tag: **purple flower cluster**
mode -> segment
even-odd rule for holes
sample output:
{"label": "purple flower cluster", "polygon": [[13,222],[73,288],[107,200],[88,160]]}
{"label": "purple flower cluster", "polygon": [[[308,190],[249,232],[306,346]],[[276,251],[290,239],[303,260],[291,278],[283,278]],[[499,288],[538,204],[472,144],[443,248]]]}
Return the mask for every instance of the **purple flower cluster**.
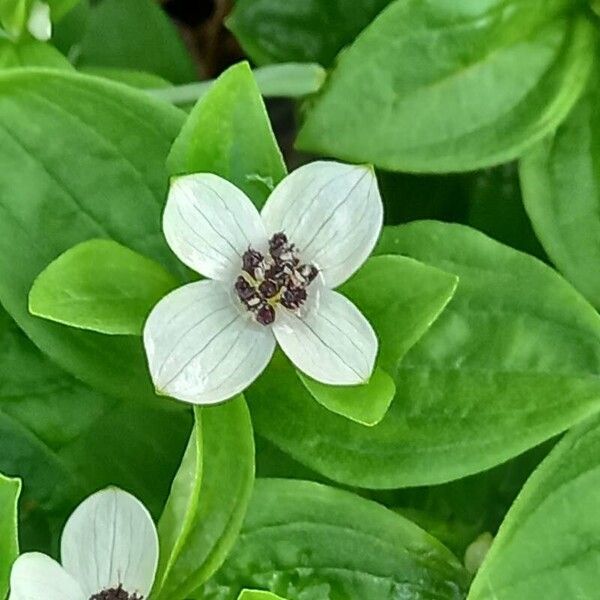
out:
{"label": "purple flower cluster", "polygon": [[243,274],[238,277],[234,286],[238,297],[244,306],[253,313],[257,321],[263,325],[269,325],[275,321],[275,306],[279,304],[290,310],[298,310],[307,299],[307,288],[317,276],[319,272],[316,266],[309,264],[301,264],[296,254],[294,245],[290,243],[284,233],[275,233],[269,241],[269,255],[266,257],[261,253],[249,247],[242,257],[242,266]]}

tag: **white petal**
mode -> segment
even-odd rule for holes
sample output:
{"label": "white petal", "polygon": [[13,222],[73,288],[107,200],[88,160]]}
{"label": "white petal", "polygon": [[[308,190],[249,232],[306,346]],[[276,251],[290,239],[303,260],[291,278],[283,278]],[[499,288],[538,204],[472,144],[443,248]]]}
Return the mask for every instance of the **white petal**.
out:
{"label": "white petal", "polygon": [[234,273],[240,270],[242,256],[249,246],[262,248],[266,241],[266,234],[259,214],[249,198],[233,184],[215,175],[202,173],[178,177],[172,181],[163,218],[163,230],[169,246],[182,262],[199,273],[212,279],[229,280],[234,277]]}
{"label": "white petal", "polygon": [[130,594],[148,596],[155,578],[158,558],[158,538],[155,526],[149,513],[142,503],[129,493],[111,487],[89,497],[75,511],[69,519],[64,529],[61,544],[62,565],[82,586],[87,598],[103,590],[121,586]]}
{"label": "white petal", "polygon": [[55,561],[46,555],[38,553],[28,553],[20,556],[15,562],[12,568],[10,580],[11,590],[9,600],[87,600],[88,596],[86,596],[76,581]]}
{"label": "white petal", "polygon": [[332,162],[321,161],[308,164],[291,173],[276,188],[269,198],[261,214],[269,236],[282,230],[298,249],[303,261],[315,263],[322,272],[326,286],[332,288],[346,281],[363,263],[372,251],[381,231],[383,223],[383,206],[374,172],[370,166],[358,166]]}
{"label": "white petal", "polygon": [[38,40],[46,42],[51,38],[52,32],[52,27],[50,6],[46,3],[39,0],[34,0],[31,10],[27,25],[27,29],[32,36]]}
{"label": "white petal", "polygon": [[144,332],[144,342],[153,381],[158,392],[182,400],[198,404],[210,404],[227,400],[245,389],[266,367],[273,353],[275,342],[271,329],[258,324],[236,307],[231,292],[226,285],[215,281],[203,281],[185,285],[165,297],[153,310],[146,324]]}
{"label": "white petal", "polygon": [[327,289],[322,289],[318,302],[318,307],[302,317],[284,309],[278,312],[274,327],[274,333],[281,347],[297,368],[316,380],[332,385],[354,385],[367,382],[373,371],[378,345],[376,334],[370,324],[354,304],[340,294]]}

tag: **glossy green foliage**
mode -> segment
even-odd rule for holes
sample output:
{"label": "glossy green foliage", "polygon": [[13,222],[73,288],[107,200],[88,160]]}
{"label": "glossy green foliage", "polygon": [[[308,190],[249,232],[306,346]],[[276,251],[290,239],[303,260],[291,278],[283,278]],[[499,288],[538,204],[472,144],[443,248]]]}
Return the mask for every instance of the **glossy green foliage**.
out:
{"label": "glossy green foliage", "polygon": [[272,130],[262,97],[247,63],[240,63],[225,72],[195,106],[174,144],[168,159],[168,165],[171,176],[199,172],[214,173],[229,180],[245,192],[258,206],[262,206],[273,188],[286,175],[286,168]]}
{"label": "glossy green foliage", "polygon": [[600,263],[600,174],[597,163],[600,159],[600,117],[597,108],[600,97],[600,71],[596,70],[588,90],[569,116],[555,132],[522,158],[520,167],[525,206],[537,234],[549,256],[559,269],[596,307],[600,307],[600,275],[598,267]]}
{"label": "glossy green foliage", "polygon": [[29,295],[29,310],[34,315],[75,327],[107,334],[140,335],[146,318],[156,303],[176,286],[175,278],[159,264],[111,240],[96,239],[81,243],[67,251],[49,265],[35,280]]}
{"label": "glossy green foliage", "polygon": [[314,61],[329,66],[343,47],[353,42],[355,38],[377,15],[391,0],[329,0],[325,2],[318,0],[291,0],[284,2],[277,0],[239,0],[227,24],[250,57],[258,64],[264,64],[293,61],[308,62]]}
{"label": "glossy green foliage", "polygon": [[86,382],[115,395],[137,400],[153,396],[140,341],[134,338],[108,337],[64,327],[30,315],[27,309],[27,296],[35,278],[58,256],[80,242],[99,237],[115,240],[177,272],[182,268],[167,247],[161,232],[160,217],[168,183],[164,163],[170,146],[185,116],[174,108],[152,101],[142,93],[111,83],[70,73],[17,70],[0,75],[0,161],[4,166],[0,173],[0,301],[34,342],[64,368]]}
{"label": "glossy green foliage", "polygon": [[360,600],[388,600],[395,597],[419,598],[423,600],[458,600],[464,598],[467,582],[466,574],[458,561],[437,541],[412,523],[377,504],[349,493],[311,482],[284,480],[258,480],[243,529],[237,545],[221,570],[194,597],[199,600],[236,600],[241,590],[245,588],[268,590],[290,600],[325,600],[329,599]]}
{"label": "glossy green foliage", "polygon": [[564,118],[579,96],[590,71],[597,32],[573,0],[469,0],[458,2],[443,0],[396,0],[365,30],[349,50],[342,55],[326,86],[310,108],[297,142],[301,149],[356,162],[370,162],[385,169],[424,172],[466,171],[514,159],[527,147],[551,131]]}
{"label": "glossy green foliage", "polygon": [[175,479],[159,525],[161,547],[159,571],[152,598],[168,600],[185,599],[220,567],[234,543],[240,530],[254,484],[254,443],[251,421],[244,399],[240,396],[222,405],[195,410],[196,422],[183,460]]}
{"label": "glossy green foliage", "polygon": [[267,372],[247,393],[257,430],[300,462],[336,481],[363,487],[388,488],[445,482],[492,467],[561,432],[600,408],[600,316],[565,280],[539,261],[493,241],[470,228],[431,222],[420,222],[386,230],[376,252],[404,254],[460,277],[455,297],[432,327],[404,357],[396,375],[397,394],[384,420],[369,429],[322,409],[295,379],[295,373],[285,359],[276,356]]}
{"label": "glossy green foliage", "polygon": [[468,600],[520,600],[524,598],[543,598],[547,600],[562,600],[568,598],[593,598],[597,596],[599,555],[597,549],[597,541],[600,531],[598,508],[600,500],[600,421],[597,417],[570,432],[544,461],[527,482],[501,527],[489,553],[471,588]]}

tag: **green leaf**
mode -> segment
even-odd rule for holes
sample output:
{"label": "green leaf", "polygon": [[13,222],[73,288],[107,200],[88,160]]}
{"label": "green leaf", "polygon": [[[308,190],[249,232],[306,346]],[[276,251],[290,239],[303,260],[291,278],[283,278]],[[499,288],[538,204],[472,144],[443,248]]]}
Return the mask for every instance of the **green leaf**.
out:
{"label": "green leaf", "polygon": [[297,460],[335,481],[360,487],[389,488],[440,483],[485,470],[519,454],[566,429],[600,409],[600,316],[569,284],[543,263],[502,245],[467,227],[431,222],[418,222],[385,230],[376,253],[406,255],[459,276],[460,280],[455,296],[439,318],[400,363],[396,379],[397,395],[383,421],[367,429],[321,408],[299,382],[291,365],[276,355],[266,373],[246,392],[257,431]]}
{"label": "green leaf", "polygon": [[600,172],[597,167],[600,156],[600,118],[597,108],[600,97],[600,70],[596,69],[587,93],[556,132],[538,145],[522,159],[520,169],[525,207],[540,241],[556,266],[596,307],[600,309],[600,249],[598,242],[600,235]]}
{"label": "green leaf", "polygon": [[89,17],[88,27],[81,45],[81,54],[78,62],[78,66],[93,66],[123,69],[131,69],[153,73],[173,83],[184,83],[197,79],[197,73],[190,56],[174,25],[170,21],[157,2],[153,0],[104,0],[93,7]]}
{"label": "green leaf", "polygon": [[145,320],[158,301],[177,286],[177,280],[159,264],[111,240],[97,240],[86,241],[68,250],[48,266],[35,280],[29,295],[29,310],[34,315],[74,327],[115,335],[141,335]]}
{"label": "green leaf", "polygon": [[[184,113],[167,105],[153,101],[142,92],[95,78],[59,71],[14,70],[0,74],[0,200],[0,301],[38,347],[61,366],[85,382],[115,396],[140,401],[155,398],[139,338],[102,335],[68,328],[31,316],[27,309],[27,298],[35,277],[57,257],[80,242],[95,238],[110,238],[160,263],[175,273],[185,271],[165,243],[159,223],[169,181],[164,166],[168,150],[184,119]],[[49,144],[50,138],[61,142]]]}
{"label": "green leaf", "polygon": [[245,51],[257,64],[280,63],[293,61],[304,62],[317,62],[327,66],[331,65],[339,51],[356,37],[391,0],[340,0],[325,2],[321,0],[289,0],[285,2],[278,0],[238,0],[231,15],[227,20],[227,26],[233,32]]}
{"label": "green leaf", "polygon": [[210,577],[222,564],[234,543],[241,527],[254,483],[254,442],[250,416],[243,397],[239,397],[219,406],[195,409],[196,424],[159,524],[159,535],[161,543],[160,564],[153,597],[168,600],[184,599]]}
{"label": "green leaf", "polygon": [[261,95],[248,64],[244,62],[230,68],[218,79],[196,105],[175,142],[168,158],[168,167],[171,174],[176,175],[200,172],[214,173],[230,181],[244,191],[260,208],[274,187],[286,175],[286,167],[274,136]]}
{"label": "green leaf", "polygon": [[15,68],[32,67],[39,67],[63,69],[71,69],[72,67],[68,61],[58,50],[46,43],[31,39],[13,43],[9,40],[4,39],[0,39],[0,70]]}
{"label": "green leaf", "polygon": [[600,420],[596,417],[582,426],[568,433],[528,480],[502,525],[487,557],[476,577],[468,596],[469,600],[520,600],[526,598],[543,598],[547,600],[562,600],[566,598],[596,598],[598,589],[598,554],[597,541],[600,535],[600,524],[597,511],[600,501]]}
{"label": "green leaf", "polygon": [[570,0],[496,0],[456,2],[445,0],[396,0],[365,30],[350,49],[343,54],[323,91],[310,109],[298,140],[300,149],[355,162],[369,162],[386,169],[419,172],[442,172],[471,170],[511,160],[555,128],[567,114],[582,91],[592,64],[597,34],[595,27],[579,13],[577,4]]}
{"label": "green leaf", "polygon": [[257,590],[242,590],[237,600],[286,600],[276,595],[269,592]]}
{"label": "green leaf", "polygon": [[17,479],[9,479],[0,474],[0,598],[5,599],[8,593],[10,574],[13,562],[17,558],[19,550],[18,537],[18,501],[21,490],[21,482]]}
{"label": "green leaf", "polygon": [[378,361],[388,373],[395,374],[400,361],[409,350],[424,334],[444,310],[456,291],[458,279],[455,275],[404,256],[391,255],[371,257],[352,278],[342,286],[341,292],[352,300],[368,319],[376,331],[380,345]]}
{"label": "green leaf", "polygon": [[392,598],[421,598],[425,600],[458,600],[464,598],[468,578],[462,567],[452,554],[433,538],[412,523],[377,504],[349,493],[311,482],[284,480],[258,480],[243,529],[236,546],[223,567],[194,597],[199,600],[214,598],[221,600],[236,600],[241,590],[251,588],[265,589],[290,600],[324,600],[336,598],[347,600],[388,600]]}
{"label": "green leaf", "polygon": [[335,413],[367,426],[372,426],[378,423],[385,415],[395,395],[396,388],[393,379],[382,369],[377,366],[368,384],[353,386],[337,386],[327,385],[314,380],[299,372],[298,376],[311,395],[322,405],[329,410]]}

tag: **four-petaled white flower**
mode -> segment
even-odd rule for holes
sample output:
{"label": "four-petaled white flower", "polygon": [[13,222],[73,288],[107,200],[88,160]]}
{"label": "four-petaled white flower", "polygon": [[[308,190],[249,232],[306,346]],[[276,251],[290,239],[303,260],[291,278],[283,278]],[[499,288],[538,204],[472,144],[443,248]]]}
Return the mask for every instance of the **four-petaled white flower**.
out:
{"label": "four-petaled white flower", "polygon": [[148,597],[156,574],[159,548],[156,528],[148,511],[136,498],[121,490],[110,488],[92,495],[79,506],[69,519],[63,531],[61,543],[62,566],[51,558],[41,553],[27,553],[20,556],[13,565],[10,582],[11,589],[9,600],[141,600]]}
{"label": "four-petaled white flower", "polygon": [[291,173],[272,192],[260,214],[246,195],[234,185],[213,174],[194,174],[173,179],[162,223],[167,242],[182,262],[208,279],[180,287],[159,302],[145,325],[144,340],[151,375],[158,393],[193,403],[208,404],[223,401],[244,390],[267,366],[277,342],[300,371],[321,382],[334,385],[353,385],[367,382],[372,372],[378,348],[377,338],[368,321],[348,299],[332,290],[350,277],[370,255],[382,229],[383,208],[373,168],[329,162],[313,162]]}

